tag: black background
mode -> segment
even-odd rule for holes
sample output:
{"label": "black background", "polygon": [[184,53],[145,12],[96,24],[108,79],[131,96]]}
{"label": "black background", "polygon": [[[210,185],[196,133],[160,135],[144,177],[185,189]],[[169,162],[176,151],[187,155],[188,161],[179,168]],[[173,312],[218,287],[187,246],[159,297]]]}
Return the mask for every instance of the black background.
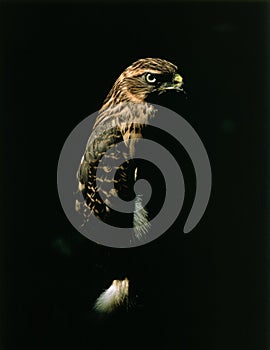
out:
{"label": "black background", "polygon": [[[267,9],[267,3],[174,3],[94,4],[86,3],[0,4],[1,64],[2,168],[1,245],[1,329],[0,348],[5,350],[22,349],[105,349],[110,346],[119,348],[200,349],[267,349],[267,291],[266,162],[267,138],[266,91]],[[169,232],[150,244],[139,248],[121,251],[98,246],[76,232],[63,213],[57,194],[56,173],[58,158],[65,139],[78,122],[99,109],[105,96],[120,73],[135,60],[142,57],[162,57],[178,65],[185,81],[186,99],[178,96],[164,97],[164,102],[187,119],[199,134],[208,152],[213,172],[213,187],[210,203],[202,220],[192,232],[182,236],[183,218],[178,220]],[[99,319],[91,311],[94,300],[116,278],[123,278],[129,276],[134,299],[130,310],[106,320]]]}

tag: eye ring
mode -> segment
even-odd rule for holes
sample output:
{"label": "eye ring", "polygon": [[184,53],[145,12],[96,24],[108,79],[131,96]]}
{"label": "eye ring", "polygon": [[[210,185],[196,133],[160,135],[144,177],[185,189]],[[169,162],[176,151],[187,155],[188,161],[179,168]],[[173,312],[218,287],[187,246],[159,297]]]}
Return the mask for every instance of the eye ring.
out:
{"label": "eye ring", "polygon": [[157,79],[155,77],[152,73],[147,73],[145,77],[147,82],[151,84],[155,83]]}

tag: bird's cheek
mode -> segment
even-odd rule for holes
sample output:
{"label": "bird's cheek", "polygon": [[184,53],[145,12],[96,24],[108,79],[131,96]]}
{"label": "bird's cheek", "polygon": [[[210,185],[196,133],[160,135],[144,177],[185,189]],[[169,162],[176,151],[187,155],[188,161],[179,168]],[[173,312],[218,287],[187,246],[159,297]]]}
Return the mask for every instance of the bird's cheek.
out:
{"label": "bird's cheek", "polygon": [[138,102],[143,102],[150,92],[148,88],[147,90],[145,87],[142,86],[142,87],[137,86],[139,87],[131,87],[128,92],[129,92],[131,98],[132,95],[131,101],[132,100]]}

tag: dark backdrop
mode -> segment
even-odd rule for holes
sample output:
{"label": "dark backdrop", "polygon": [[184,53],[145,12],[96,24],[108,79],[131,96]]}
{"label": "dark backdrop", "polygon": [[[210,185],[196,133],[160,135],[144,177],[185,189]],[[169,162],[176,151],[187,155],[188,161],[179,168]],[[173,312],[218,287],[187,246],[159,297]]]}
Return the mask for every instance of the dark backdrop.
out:
{"label": "dark backdrop", "polygon": [[[263,3],[213,3],[185,3],[89,4],[14,4],[2,3],[0,7],[1,65],[1,140],[2,178],[1,235],[1,349],[104,349],[110,346],[121,348],[200,349],[217,350],[238,349],[267,349],[266,228],[266,89],[267,5]],[[204,217],[192,233],[182,236],[181,217],[168,233],[146,246],[127,252],[97,246],[74,230],[63,213],[57,194],[56,173],[58,158],[65,139],[78,122],[98,109],[112,84],[124,68],[139,57],[164,57],[178,65],[186,83],[187,99],[170,96],[170,106],[188,120],[200,136],[208,152],[213,172],[213,187],[211,199]],[[123,278],[126,273],[131,277],[133,300],[129,311],[106,320],[97,319],[90,309],[95,299],[115,278]]]}

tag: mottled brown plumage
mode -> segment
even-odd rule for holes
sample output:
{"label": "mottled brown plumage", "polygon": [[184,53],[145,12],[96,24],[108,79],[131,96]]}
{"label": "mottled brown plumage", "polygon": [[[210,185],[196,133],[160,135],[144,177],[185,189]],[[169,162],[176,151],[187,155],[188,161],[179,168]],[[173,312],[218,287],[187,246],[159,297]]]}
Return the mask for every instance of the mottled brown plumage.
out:
{"label": "mottled brown plumage", "polygon": [[[87,207],[98,217],[106,221],[109,216],[114,211],[109,208],[111,198],[119,194],[124,199],[131,199],[133,192],[133,185],[136,180],[135,170],[136,166],[132,160],[127,160],[120,168],[116,179],[111,176],[114,164],[120,156],[120,152],[116,145],[122,141],[126,142],[126,151],[125,159],[131,158],[135,155],[136,139],[143,137],[143,130],[145,122],[150,118],[154,118],[155,110],[152,105],[146,102],[147,97],[153,93],[161,93],[169,89],[182,90],[182,79],[177,72],[177,66],[165,60],[158,58],[145,58],[137,61],[127,68],[123,72],[116,81],[106,98],[99,112],[86,147],[85,153],[82,159],[78,173],[79,188],[83,195]],[[106,163],[102,164],[104,154],[110,149],[111,150],[109,158]],[[107,192],[106,184],[115,184],[116,187]],[[104,202],[101,198],[99,192],[104,194],[106,198]],[[97,168],[100,172],[97,178]]]}

